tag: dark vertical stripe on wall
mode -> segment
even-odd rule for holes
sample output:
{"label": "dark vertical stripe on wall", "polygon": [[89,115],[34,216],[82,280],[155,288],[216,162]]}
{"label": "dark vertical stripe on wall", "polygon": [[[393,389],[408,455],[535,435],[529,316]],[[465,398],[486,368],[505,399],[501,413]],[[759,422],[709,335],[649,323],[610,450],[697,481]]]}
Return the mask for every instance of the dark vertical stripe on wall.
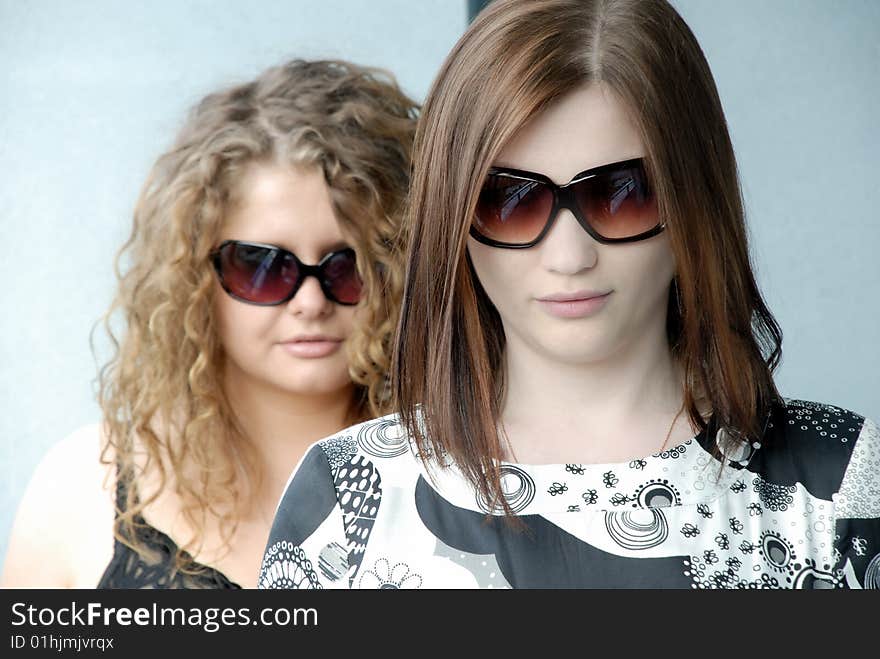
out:
{"label": "dark vertical stripe on wall", "polygon": [[468,16],[468,22],[470,23],[483,8],[489,4],[490,0],[467,0]]}

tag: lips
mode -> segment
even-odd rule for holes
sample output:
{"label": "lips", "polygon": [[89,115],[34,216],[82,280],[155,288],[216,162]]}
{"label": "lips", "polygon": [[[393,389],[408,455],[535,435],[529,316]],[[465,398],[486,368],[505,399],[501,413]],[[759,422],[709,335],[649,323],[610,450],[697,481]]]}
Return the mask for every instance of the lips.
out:
{"label": "lips", "polygon": [[343,339],[329,335],[319,334],[301,334],[285,340],[281,343],[311,342],[336,341],[341,342]]}
{"label": "lips", "polygon": [[613,291],[599,291],[583,290],[570,293],[556,293],[536,298],[536,301],[543,310],[550,315],[559,318],[572,319],[589,317],[599,312],[606,304]]}
{"label": "lips", "polygon": [[579,290],[571,293],[555,293],[537,298],[538,301],[557,302],[573,302],[601,297],[610,293],[610,291]]}
{"label": "lips", "polygon": [[296,357],[308,359],[313,359],[326,357],[331,355],[338,351],[343,343],[343,339],[335,337],[323,335],[299,335],[288,340],[280,342],[279,345],[287,352]]}

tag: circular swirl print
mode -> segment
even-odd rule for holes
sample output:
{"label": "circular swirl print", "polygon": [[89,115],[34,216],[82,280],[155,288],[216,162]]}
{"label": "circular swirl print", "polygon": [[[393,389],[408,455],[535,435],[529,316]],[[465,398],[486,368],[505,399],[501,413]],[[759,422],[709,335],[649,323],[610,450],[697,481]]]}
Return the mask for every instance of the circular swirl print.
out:
{"label": "circular swirl print", "polygon": [[606,512],[606,528],[610,536],[617,544],[626,549],[635,550],[643,550],[658,546],[665,541],[668,536],[668,526],[667,521],[662,511],[653,509],[622,512]]}
{"label": "circular swirl print", "polygon": [[680,505],[680,496],[676,489],[666,480],[659,481],[651,481],[641,486],[638,491],[636,497],[636,505],[643,508],[660,508]]}
{"label": "circular swirl print", "polygon": [[268,551],[262,563],[259,579],[259,589],[321,589],[322,587],[311,564],[300,547],[286,541],[281,541],[274,544]]}
{"label": "circular swirl print", "polygon": [[[532,478],[524,471],[517,467],[509,465],[503,465],[500,470],[502,492],[513,513],[518,513],[525,509],[535,498],[536,486]],[[488,513],[499,513],[503,511],[502,507],[497,505],[492,507],[482,494],[477,492],[477,503],[482,510]]]}
{"label": "circular swirl print", "polygon": [[790,566],[795,556],[793,545],[777,533],[772,531],[766,531],[762,534],[759,546],[759,553],[767,564],[773,569],[780,572],[791,572]]}
{"label": "circular swirl print", "polygon": [[789,507],[793,505],[794,499],[793,495],[796,491],[796,486],[792,485],[791,486],[764,481],[759,475],[753,481],[754,490],[758,495],[765,508],[775,511],[787,511]]}
{"label": "circular swirl print", "polygon": [[395,421],[383,420],[361,428],[356,441],[363,451],[373,456],[383,458],[392,458],[406,453],[408,449],[406,436],[401,425]]}
{"label": "circular swirl print", "polygon": [[808,565],[801,570],[795,577],[792,583],[792,588],[797,589],[834,589],[839,586],[838,580],[832,573],[820,570],[813,566]]}
{"label": "circular swirl print", "polygon": [[866,569],[863,588],[865,589],[880,590],[880,554],[877,554],[871,561]]}
{"label": "circular swirl print", "polygon": [[347,462],[356,454],[357,448],[355,440],[350,435],[333,437],[321,442],[321,446],[327,458],[329,464],[332,470],[336,470]]}

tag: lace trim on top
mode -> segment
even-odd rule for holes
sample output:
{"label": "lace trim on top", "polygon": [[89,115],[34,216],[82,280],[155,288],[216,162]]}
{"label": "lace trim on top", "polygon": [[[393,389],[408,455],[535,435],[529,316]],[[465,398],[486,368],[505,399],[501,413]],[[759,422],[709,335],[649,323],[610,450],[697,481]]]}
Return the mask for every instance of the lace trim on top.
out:
{"label": "lace trim on top", "polygon": [[[240,589],[241,586],[227,578],[222,572],[193,560],[190,554],[183,552],[186,572],[175,568],[175,558],[179,547],[168,535],[152,526],[140,515],[136,515],[134,532],[140,551],[135,551],[116,537],[114,544],[114,553],[97,586],[98,589]],[[116,510],[124,510],[127,485],[120,476],[120,471],[117,467]],[[128,532],[123,529],[123,534],[128,538]]]}

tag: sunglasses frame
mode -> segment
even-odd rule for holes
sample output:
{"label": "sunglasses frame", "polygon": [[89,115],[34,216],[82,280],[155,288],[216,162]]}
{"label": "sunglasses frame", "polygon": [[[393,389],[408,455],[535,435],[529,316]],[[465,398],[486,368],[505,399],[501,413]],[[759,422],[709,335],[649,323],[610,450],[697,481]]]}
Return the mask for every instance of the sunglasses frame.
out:
{"label": "sunglasses frame", "polygon": [[545,237],[552,227],[561,209],[568,209],[586,232],[598,242],[605,244],[613,244],[640,241],[657,235],[665,229],[665,222],[659,221],[654,227],[637,235],[620,238],[607,238],[598,233],[591,225],[578,206],[570,187],[576,184],[613,170],[636,166],[644,168],[644,158],[637,158],[606,164],[579,172],[568,183],[558,185],[545,175],[530,171],[504,167],[491,167],[487,176],[500,176],[543,184],[549,188],[553,196],[553,203],[543,228],[535,239],[527,243],[508,243],[495,240],[481,234],[472,221],[469,232],[472,237],[479,242],[494,247],[513,249],[525,249],[535,246]]}
{"label": "sunglasses frame", "polygon": [[[224,240],[210,254],[214,269],[217,274],[219,282],[226,293],[234,299],[244,303],[259,306],[278,306],[286,303],[293,299],[308,276],[314,276],[318,281],[325,298],[334,303],[344,306],[356,306],[359,302],[342,302],[333,295],[328,284],[322,276],[324,265],[332,258],[343,253],[350,252],[355,258],[356,264],[356,254],[354,248],[348,247],[328,253],[315,265],[305,264],[291,251],[277,245],[237,240]],[[280,300],[275,302],[257,302],[243,298],[231,291],[224,279],[222,269],[221,252],[228,245],[263,248],[290,255],[295,262],[300,274],[297,282],[290,293]]]}

